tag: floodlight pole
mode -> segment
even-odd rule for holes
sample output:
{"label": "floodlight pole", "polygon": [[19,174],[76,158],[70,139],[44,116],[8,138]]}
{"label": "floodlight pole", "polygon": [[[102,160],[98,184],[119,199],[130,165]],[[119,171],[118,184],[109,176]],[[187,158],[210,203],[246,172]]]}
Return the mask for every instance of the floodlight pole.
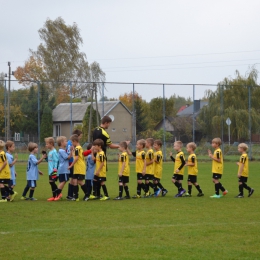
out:
{"label": "floodlight pole", "polygon": [[6,107],[7,107],[6,105],[7,97],[6,93],[7,95],[6,91],[7,93],[6,84],[6,80],[4,80],[4,121],[5,125],[4,129],[5,135],[5,141],[7,141],[7,113],[6,109],[7,111]]}

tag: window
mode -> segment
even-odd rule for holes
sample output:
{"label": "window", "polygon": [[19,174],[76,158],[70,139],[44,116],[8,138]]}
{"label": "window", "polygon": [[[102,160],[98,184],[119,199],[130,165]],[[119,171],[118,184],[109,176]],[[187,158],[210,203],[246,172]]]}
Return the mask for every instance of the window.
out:
{"label": "window", "polygon": [[55,124],[54,127],[53,131],[54,130],[53,136],[56,137],[61,135],[61,125],[59,124]]}

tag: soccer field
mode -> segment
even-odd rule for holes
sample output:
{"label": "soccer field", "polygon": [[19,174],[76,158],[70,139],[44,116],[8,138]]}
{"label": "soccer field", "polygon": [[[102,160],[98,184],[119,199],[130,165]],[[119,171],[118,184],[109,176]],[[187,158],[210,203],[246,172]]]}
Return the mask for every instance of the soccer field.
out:
{"label": "soccer field", "polygon": [[[229,192],[226,196],[220,199],[212,199],[208,197],[214,194],[214,186],[211,180],[211,163],[199,162],[199,172],[198,181],[205,195],[204,197],[197,197],[197,190],[193,187],[193,198],[176,198],[172,197],[177,193],[176,187],[171,183],[173,164],[169,163],[164,164],[162,183],[169,192],[165,197],[117,201],[111,200],[118,195],[117,170],[117,163],[108,163],[107,186],[111,201],[86,201],[75,202],[63,200],[55,202],[47,202],[46,199],[52,196],[47,174],[47,163],[42,163],[39,167],[46,175],[41,176],[34,195],[39,201],[21,201],[20,197],[26,184],[26,164],[19,164],[15,166],[18,174],[16,191],[19,193],[13,202],[1,203],[0,234],[1,239],[0,248],[0,259],[179,259],[235,259],[260,259],[260,250],[259,246],[260,234],[260,222],[259,217],[260,197],[259,193],[260,185],[259,162],[253,162],[249,163],[250,173],[248,185],[255,189],[255,193],[248,199],[246,190],[244,199],[233,198],[238,194],[237,167],[234,162],[225,162],[222,183]],[[136,193],[136,176],[133,163],[131,164],[130,191],[131,196]],[[184,187],[186,188],[187,173],[185,173]],[[67,186],[63,193],[66,198]],[[82,190],[79,197],[83,197]]]}

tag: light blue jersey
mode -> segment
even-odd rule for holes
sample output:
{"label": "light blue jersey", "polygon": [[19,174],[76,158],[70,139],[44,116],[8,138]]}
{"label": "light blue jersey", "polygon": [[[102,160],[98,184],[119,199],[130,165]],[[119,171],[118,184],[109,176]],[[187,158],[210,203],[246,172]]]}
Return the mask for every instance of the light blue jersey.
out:
{"label": "light blue jersey", "polygon": [[55,148],[51,150],[48,153],[48,174],[50,175],[52,174],[54,169],[58,169],[58,163],[59,159],[58,154]]}
{"label": "light blue jersey", "polygon": [[86,160],[87,166],[86,175],[85,179],[88,180],[93,180],[94,176],[94,175],[96,164],[94,160],[92,160],[92,155],[90,155],[92,154],[88,155]]}
{"label": "light blue jersey", "polygon": [[[71,140],[68,140],[66,150],[68,155],[69,155],[71,150],[70,151],[70,147],[73,147]],[[69,159],[69,163],[72,163],[73,161],[73,156]]]}
{"label": "light blue jersey", "polygon": [[14,159],[13,155],[7,152],[6,151],[6,155],[10,170],[11,174],[11,180],[15,181],[14,180],[16,179],[15,172],[15,165],[11,166],[9,165],[13,163]]}
{"label": "light blue jersey", "polygon": [[35,155],[34,154],[30,154],[29,157],[27,165],[27,180],[38,180],[39,178],[38,163],[37,165],[38,161]]}
{"label": "light blue jersey", "polygon": [[68,170],[69,165],[69,161],[68,156],[70,155],[68,155],[66,150],[60,148],[59,151],[59,165],[58,172],[59,176],[61,174],[69,174],[70,172],[69,168]]}

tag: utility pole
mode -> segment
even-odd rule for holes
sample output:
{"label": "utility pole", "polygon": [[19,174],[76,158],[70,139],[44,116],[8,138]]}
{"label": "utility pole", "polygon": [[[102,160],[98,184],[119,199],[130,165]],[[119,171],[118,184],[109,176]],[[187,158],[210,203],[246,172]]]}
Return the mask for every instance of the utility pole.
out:
{"label": "utility pole", "polygon": [[7,129],[6,140],[9,140],[10,138],[10,93],[11,77],[11,62],[8,62],[9,69],[8,78],[8,93],[7,98],[8,96],[7,103]]}

